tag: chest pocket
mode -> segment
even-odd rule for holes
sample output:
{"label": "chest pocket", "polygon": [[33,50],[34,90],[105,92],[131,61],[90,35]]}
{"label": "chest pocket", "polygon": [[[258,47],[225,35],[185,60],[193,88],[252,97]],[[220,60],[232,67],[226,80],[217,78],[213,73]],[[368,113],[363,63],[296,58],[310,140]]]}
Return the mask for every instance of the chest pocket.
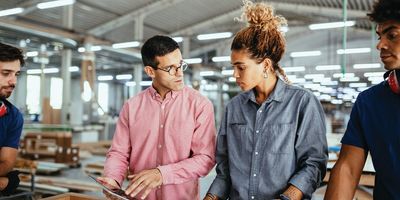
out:
{"label": "chest pocket", "polygon": [[295,130],[293,124],[295,123],[289,123],[285,124],[280,124],[266,125],[264,130],[264,134],[266,134],[266,143],[265,147],[268,152],[275,153],[294,153],[295,142],[296,136]]}

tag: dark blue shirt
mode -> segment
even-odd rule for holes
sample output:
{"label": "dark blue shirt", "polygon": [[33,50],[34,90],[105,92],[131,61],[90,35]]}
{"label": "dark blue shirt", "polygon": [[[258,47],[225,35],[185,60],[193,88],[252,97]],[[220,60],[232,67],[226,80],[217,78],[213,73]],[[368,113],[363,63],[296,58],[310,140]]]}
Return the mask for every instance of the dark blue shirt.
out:
{"label": "dark blue shirt", "polygon": [[21,134],[23,126],[23,117],[19,110],[9,102],[6,100],[2,100],[3,102],[7,107],[7,113],[1,117],[0,118],[0,148],[3,147],[7,147],[18,148]]}
{"label": "dark blue shirt", "polygon": [[359,94],[352,110],[349,122],[344,137],[341,139],[343,144],[356,146],[362,148],[366,151],[370,151],[374,167],[376,171],[374,193],[374,199],[400,199],[400,122],[400,96],[393,93],[385,82],[383,82]]}
{"label": "dark blue shirt", "polygon": [[325,122],[325,116],[319,100],[310,92],[302,88],[286,84],[280,78],[276,84],[275,88],[266,101],[260,105],[256,102],[254,90],[242,93],[233,98],[228,104],[225,111],[225,115],[218,134],[216,157],[217,163],[217,175],[208,192],[224,199],[236,200],[249,199],[261,200],[279,198],[279,194],[283,192],[290,183],[302,191],[305,199],[310,199],[312,194],[318,186],[325,175],[327,159],[327,148]]}

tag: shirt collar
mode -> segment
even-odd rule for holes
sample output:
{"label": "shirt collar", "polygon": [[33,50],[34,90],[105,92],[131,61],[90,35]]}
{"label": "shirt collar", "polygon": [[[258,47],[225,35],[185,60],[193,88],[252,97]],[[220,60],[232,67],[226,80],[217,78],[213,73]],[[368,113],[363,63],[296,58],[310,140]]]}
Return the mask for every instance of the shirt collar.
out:
{"label": "shirt collar", "polygon": [[[153,86],[153,85],[149,87],[149,91],[151,95],[152,98],[155,99],[160,98],[161,100],[161,97]],[[170,98],[175,99],[178,95],[178,94],[184,89],[177,91],[172,90],[166,94],[166,99]],[[186,87],[185,85],[184,87]]]}
{"label": "shirt collar", "polygon": [[[274,89],[271,93],[267,100],[264,102],[269,102],[273,101],[282,102],[284,93],[285,93],[286,87],[286,83],[281,80],[279,77],[278,79]],[[250,90],[245,92],[246,98],[245,104],[246,103],[249,101],[256,102],[255,93],[254,89],[252,89]]]}

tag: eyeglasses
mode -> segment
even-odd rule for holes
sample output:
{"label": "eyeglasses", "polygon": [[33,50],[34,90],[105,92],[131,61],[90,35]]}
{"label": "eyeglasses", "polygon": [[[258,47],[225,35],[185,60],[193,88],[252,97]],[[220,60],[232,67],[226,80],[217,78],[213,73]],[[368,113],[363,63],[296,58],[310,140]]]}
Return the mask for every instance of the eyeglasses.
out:
{"label": "eyeglasses", "polygon": [[182,61],[178,67],[177,67],[173,65],[166,67],[160,68],[156,68],[154,69],[159,69],[163,71],[168,72],[171,76],[175,75],[178,71],[180,68],[183,72],[184,71],[188,68],[188,64],[187,63]]}

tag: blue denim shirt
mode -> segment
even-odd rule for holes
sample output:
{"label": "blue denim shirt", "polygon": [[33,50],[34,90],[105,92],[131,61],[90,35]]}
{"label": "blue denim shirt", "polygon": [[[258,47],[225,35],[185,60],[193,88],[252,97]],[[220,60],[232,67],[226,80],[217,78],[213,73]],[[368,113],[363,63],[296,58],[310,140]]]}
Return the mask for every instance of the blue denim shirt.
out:
{"label": "blue denim shirt", "polygon": [[292,184],[303,192],[305,199],[309,199],[324,177],[326,172],[326,165],[328,157],[327,150],[325,119],[324,113],[319,101],[311,92],[296,86],[289,85],[278,79],[274,90],[266,101],[260,105],[256,103],[255,94],[253,90],[242,93],[233,98],[227,105],[218,135],[216,156],[217,164],[217,175],[208,192],[224,199],[268,199],[279,198],[279,194],[287,188],[288,184]]}

